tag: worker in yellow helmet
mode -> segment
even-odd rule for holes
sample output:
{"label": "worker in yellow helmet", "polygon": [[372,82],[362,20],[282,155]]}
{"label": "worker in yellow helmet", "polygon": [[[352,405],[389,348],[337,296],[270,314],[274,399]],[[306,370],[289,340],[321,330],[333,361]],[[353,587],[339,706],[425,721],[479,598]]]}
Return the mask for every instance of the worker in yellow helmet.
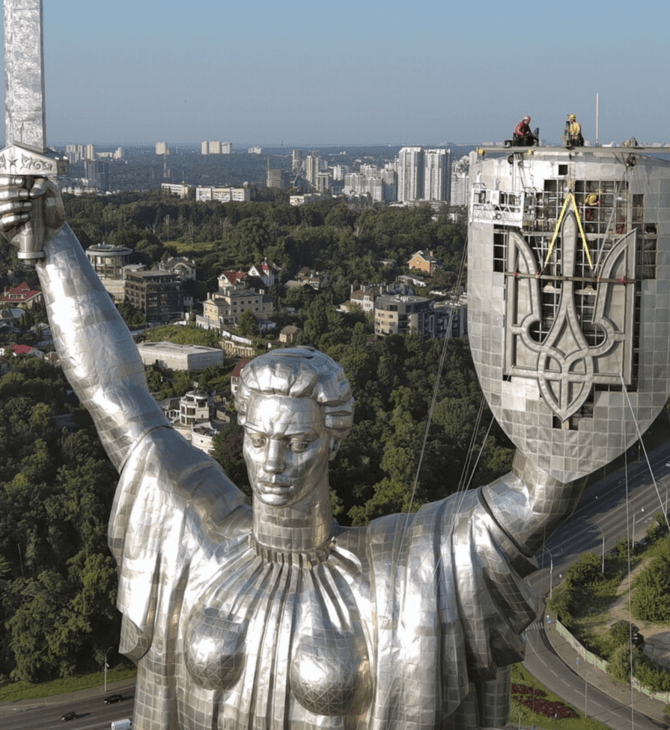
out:
{"label": "worker in yellow helmet", "polygon": [[576,119],[576,115],[570,114],[566,122],[566,128],[564,138],[567,147],[584,146],[584,141],[581,129],[581,124]]}

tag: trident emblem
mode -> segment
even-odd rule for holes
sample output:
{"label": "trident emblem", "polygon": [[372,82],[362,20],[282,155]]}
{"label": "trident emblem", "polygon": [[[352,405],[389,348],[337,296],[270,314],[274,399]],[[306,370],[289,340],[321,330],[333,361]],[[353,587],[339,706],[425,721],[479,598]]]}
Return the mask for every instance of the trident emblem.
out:
{"label": "trident emblem", "polygon": [[[602,264],[594,263],[574,197],[571,192],[566,198],[546,255],[542,257],[519,233],[511,232],[507,274],[509,298],[507,304],[505,356],[505,374],[535,379],[545,403],[558,418],[562,428],[570,428],[569,419],[580,411],[598,386],[633,386],[633,346],[635,231],[621,237],[599,254]],[[593,276],[596,266],[600,275]]]}

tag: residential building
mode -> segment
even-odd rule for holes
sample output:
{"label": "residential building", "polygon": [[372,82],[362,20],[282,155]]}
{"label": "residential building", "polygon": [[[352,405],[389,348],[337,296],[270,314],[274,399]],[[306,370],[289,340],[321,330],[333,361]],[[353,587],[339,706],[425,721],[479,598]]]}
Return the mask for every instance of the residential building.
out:
{"label": "residential building", "polygon": [[158,141],[155,146],[155,151],[156,155],[161,155],[166,156],[170,154],[168,144],[166,141]]}
{"label": "residential building", "polygon": [[158,265],[158,269],[162,271],[168,271],[177,275],[183,282],[196,280],[197,269],[195,261],[186,257],[171,257],[165,261],[161,261]]}
{"label": "residential building", "polygon": [[207,421],[211,418],[212,406],[209,396],[205,391],[190,391],[180,398],[179,407],[179,424],[182,426],[192,426],[196,423],[202,421]]}
{"label": "residential building", "polygon": [[198,186],[195,190],[195,197],[197,201],[204,201],[215,200],[221,202],[247,202],[251,200],[251,189],[246,185],[242,187],[206,187]]}
{"label": "residential building", "polygon": [[102,282],[104,287],[116,301],[123,301],[125,297],[125,290],[124,267],[129,266],[131,257],[133,253],[133,249],[123,246],[114,246],[109,244],[101,243],[90,246],[86,251],[86,255]]}
{"label": "residential building", "polygon": [[102,192],[106,192],[110,190],[109,171],[109,162],[106,160],[92,160],[88,159],[84,161],[84,172],[85,182],[88,188]]}
{"label": "residential building", "polygon": [[193,199],[195,196],[195,186],[183,184],[161,183],[161,192],[173,196],[185,199]]}
{"label": "residential building", "polygon": [[144,342],[137,345],[140,356],[145,366],[156,364],[161,367],[173,370],[194,371],[201,370],[210,366],[223,366],[224,359],[222,349],[195,345],[181,345],[170,342]]}
{"label": "residential building", "polygon": [[275,274],[267,259],[265,259],[259,266],[253,265],[248,272],[248,276],[258,277],[262,280],[266,287],[270,287],[274,285],[276,280]]}
{"label": "residential building", "polygon": [[320,195],[312,194],[304,194],[302,195],[290,195],[289,200],[289,204],[292,206],[299,206],[311,203],[318,201],[321,197]]}
{"label": "residential building", "polygon": [[240,289],[244,288],[244,281],[247,276],[246,272],[240,271],[226,271],[219,275],[218,282],[219,292],[224,293],[230,289]]}
{"label": "residential building", "polygon": [[318,194],[323,194],[328,193],[331,187],[332,181],[332,176],[330,172],[320,172],[316,174],[314,182],[314,188]]}
{"label": "residential building", "polygon": [[86,250],[86,256],[96,272],[101,279],[106,279],[121,280],[123,277],[123,267],[130,263],[130,258],[133,253],[133,249],[123,246],[119,246],[103,243],[99,243],[88,247]]}
{"label": "residential building", "polygon": [[429,339],[461,336],[467,333],[467,306],[463,303],[436,302],[425,297],[400,295],[380,295],[375,301],[375,334],[379,336],[387,336],[391,334],[400,334],[413,333]]}
{"label": "residential building", "polygon": [[219,141],[203,141],[201,144],[201,155],[207,155],[232,154],[232,143]]}
{"label": "residential building", "polygon": [[156,270],[147,271],[127,271],[125,275],[125,297],[131,304],[144,313],[148,325],[154,325],[168,324],[182,318],[184,305],[183,283],[177,274]]}
{"label": "residential building", "polygon": [[244,366],[250,362],[250,358],[241,358],[237,363],[231,373],[230,382],[231,393],[233,397],[235,396],[239,387],[240,383],[240,373]]}
{"label": "residential building", "polygon": [[434,338],[451,337],[455,338],[464,336],[468,333],[467,322],[467,306],[465,302],[448,302],[435,302],[433,306],[433,312],[435,317],[434,332]]}
{"label": "residential building", "polygon": [[41,360],[44,359],[45,353],[38,349],[27,345],[13,344],[5,345],[3,352],[6,357],[10,357],[12,356],[17,357],[22,355],[36,357]]}
{"label": "residential building", "polygon": [[424,151],[423,182],[423,199],[427,201],[449,201],[450,174],[450,159],[451,155],[449,149],[441,148],[439,149],[428,149]]}
{"label": "residential building", "polygon": [[254,154],[258,155],[262,154],[262,147],[258,146],[253,146],[248,149],[248,153],[250,154]]}
{"label": "residential building", "polygon": [[454,162],[451,167],[451,180],[450,201],[451,205],[458,206],[467,206],[469,202],[468,198],[469,184],[469,156],[464,156],[459,160]]}
{"label": "residential building", "polygon": [[408,268],[412,269],[416,269],[429,275],[433,274],[435,270],[441,267],[440,261],[430,252],[423,250],[419,250],[413,254],[407,263]]}
{"label": "residential building", "polygon": [[295,344],[299,335],[302,330],[298,327],[293,325],[286,325],[280,332],[279,339],[281,343],[288,344]]}
{"label": "residential building", "polygon": [[365,285],[360,289],[351,292],[348,304],[353,305],[365,313],[370,313],[374,312],[376,298],[381,295],[385,288],[380,285],[374,286]]}
{"label": "residential building", "polygon": [[287,176],[284,170],[273,168],[268,168],[266,171],[266,186],[269,188],[275,188],[282,189],[287,186]]}
{"label": "residential building", "polygon": [[42,294],[41,290],[34,290],[25,282],[14,287],[10,287],[4,291],[0,297],[0,305],[11,305],[17,307],[31,308],[33,304],[42,301]]}
{"label": "residential building", "polygon": [[315,185],[317,173],[321,171],[321,159],[317,155],[309,154],[305,159],[305,178],[310,184]]}
{"label": "residential building", "polygon": [[291,169],[293,174],[298,174],[302,168],[304,163],[302,150],[294,149],[292,152],[292,165]]}
{"label": "residential building", "polygon": [[392,334],[399,334],[414,333],[423,335],[430,309],[431,300],[425,297],[390,295],[380,295],[375,302],[375,335],[386,336]]}
{"label": "residential building", "polygon": [[273,310],[273,302],[272,297],[259,293],[252,289],[231,288],[223,292],[210,294],[203,304],[203,314],[201,318],[197,318],[197,322],[209,327],[218,327],[237,326],[243,313],[251,308],[257,319],[265,319]]}
{"label": "residential building", "polygon": [[397,199],[401,202],[413,202],[423,198],[423,151],[422,147],[402,147],[398,154],[397,173],[398,177],[397,190]]}

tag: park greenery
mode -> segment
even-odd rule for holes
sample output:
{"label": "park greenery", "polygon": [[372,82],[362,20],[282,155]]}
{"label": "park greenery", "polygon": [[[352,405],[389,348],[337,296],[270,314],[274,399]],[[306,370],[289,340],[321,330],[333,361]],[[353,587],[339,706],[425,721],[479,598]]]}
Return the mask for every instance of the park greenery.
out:
{"label": "park greenery", "polygon": [[638,627],[630,621],[619,620],[609,625],[607,619],[610,607],[621,593],[621,585],[631,569],[640,566],[631,586],[630,606],[632,619],[653,624],[667,625],[670,615],[670,539],[663,515],[658,513],[655,524],[648,529],[645,543],[634,545],[622,539],[606,557],[604,573],[600,556],[590,553],[584,554],[568,569],[564,580],[554,591],[548,607],[587,649],[608,661],[607,671],[616,680],[626,684],[630,682],[632,660],[632,676],[653,692],[670,692],[670,673],[644,654]]}

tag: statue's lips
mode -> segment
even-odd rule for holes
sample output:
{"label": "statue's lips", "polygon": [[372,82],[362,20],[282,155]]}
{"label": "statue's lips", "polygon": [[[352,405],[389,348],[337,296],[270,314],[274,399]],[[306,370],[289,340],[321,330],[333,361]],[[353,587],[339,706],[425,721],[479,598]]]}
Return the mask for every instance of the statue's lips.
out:
{"label": "statue's lips", "polygon": [[293,488],[291,484],[263,483],[259,483],[259,491],[264,494],[273,495],[285,495],[292,492]]}

